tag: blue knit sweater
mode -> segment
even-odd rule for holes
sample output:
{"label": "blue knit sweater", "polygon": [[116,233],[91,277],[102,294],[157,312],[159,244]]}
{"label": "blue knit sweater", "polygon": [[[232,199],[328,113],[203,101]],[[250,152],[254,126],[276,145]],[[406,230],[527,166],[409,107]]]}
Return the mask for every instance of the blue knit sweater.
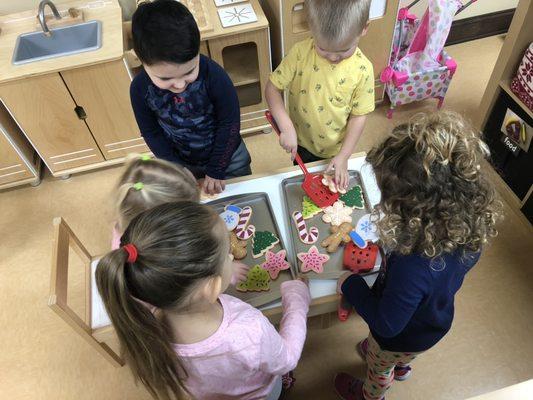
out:
{"label": "blue knit sweater", "polygon": [[144,71],[137,75],[130,86],[130,97],[135,116],[143,138],[155,156],[173,162],[205,167],[207,175],[216,179],[224,179],[226,170],[233,154],[241,142],[240,129],[240,109],[236,91],[227,73],[215,62],[200,54],[198,78],[185,89],[184,93],[176,94],[170,91],[157,88]]}
{"label": "blue knit sweater", "polygon": [[344,282],[341,289],[345,297],[367,323],[373,336],[383,350],[405,352],[417,352],[427,350],[436,344],[450,329],[454,315],[454,296],[461,286],[465,275],[478,261],[480,253],[463,254],[462,250],[431,259],[415,254],[404,256],[397,254],[392,254],[387,257],[386,266],[378,278],[372,290],[359,275],[353,275]]}

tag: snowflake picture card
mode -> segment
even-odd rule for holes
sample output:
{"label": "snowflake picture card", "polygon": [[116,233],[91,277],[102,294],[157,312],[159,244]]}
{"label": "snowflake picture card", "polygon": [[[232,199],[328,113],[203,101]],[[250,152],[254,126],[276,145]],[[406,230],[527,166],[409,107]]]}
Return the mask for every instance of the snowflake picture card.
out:
{"label": "snowflake picture card", "polygon": [[224,7],[217,10],[221,21],[221,23],[224,28],[255,22],[258,20],[256,15],[251,4],[249,3],[228,7]]}

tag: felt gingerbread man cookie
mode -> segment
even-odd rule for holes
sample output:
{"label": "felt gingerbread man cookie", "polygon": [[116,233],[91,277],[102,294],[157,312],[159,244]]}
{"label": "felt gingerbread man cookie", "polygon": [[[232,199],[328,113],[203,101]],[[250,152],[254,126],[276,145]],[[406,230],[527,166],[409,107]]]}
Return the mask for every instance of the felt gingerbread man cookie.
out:
{"label": "felt gingerbread man cookie", "polygon": [[302,273],[313,271],[317,273],[323,273],[324,264],[330,259],[329,255],[324,254],[320,253],[317,247],[314,245],[306,252],[298,253],[297,256],[301,263],[300,269]]}
{"label": "felt gingerbread man cookie", "polygon": [[345,194],[346,190],[343,188],[338,187],[336,183],[334,182],[334,178],[330,175],[328,175],[324,174],[321,183],[330,189],[329,190],[333,193]]}
{"label": "felt gingerbread man cookie", "polygon": [[269,273],[258,265],[256,265],[249,270],[246,280],[239,283],[236,287],[237,290],[242,292],[253,291],[268,291],[270,288],[270,278]]}
{"label": "felt gingerbread man cookie", "polygon": [[267,249],[265,256],[267,260],[260,266],[264,269],[270,274],[271,279],[277,279],[278,275],[279,275],[280,271],[285,270],[290,268],[290,264],[285,260],[286,256],[286,250],[281,250],[275,253]]}
{"label": "felt gingerbread man cookie", "polygon": [[330,231],[332,234],[321,242],[321,246],[325,248],[328,253],[333,253],[337,250],[341,243],[347,243],[351,241],[351,238],[349,234],[352,231],[353,227],[350,223],[345,222],[338,226],[331,226]]}
{"label": "felt gingerbread man cookie", "polygon": [[247,242],[242,240],[238,239],[235,233],[236,232],[229,232],[230,246],[230,252],[236,260],[240,260],[245,258],[247,254],[247,250],[246,248]]}
{"label": "felt gingerbread man cookie", "polygon": [[324,214],[322,217],[323,221],[332,225],[338,226],[345,222],[351,223],[352,219],[352,212],[353,212],[352,208],[345,206],[341,201],[337,201],[331,206],[326,207],[324,210]]}

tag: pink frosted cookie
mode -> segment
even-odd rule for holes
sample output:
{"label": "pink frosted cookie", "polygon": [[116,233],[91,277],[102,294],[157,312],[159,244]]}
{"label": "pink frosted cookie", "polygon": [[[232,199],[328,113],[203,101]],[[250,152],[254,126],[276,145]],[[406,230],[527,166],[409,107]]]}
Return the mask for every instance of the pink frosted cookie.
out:
{"label": "pink frosted cookie", "polygon": [[338,226],[345,222],[350,223],[352,222],[352,217],[353,209],[344,205],[342,201],[337,201],[331,206],[324,208],[324,214],[322,217],[323,221],[332,225]]}
{"label": "pink frosted cookie", "polygon": [[322,273],[324,264],[330,259],[329,255],[323,254],[318,251],[317,247],[313,245],[307,252],[299,253],[296,255],[301,262],[301,266],[300,268],[302,273],[313,271],[317,273]]}
{"label": "pink frosted cookie", "polygon": [[313,226],[309,228],[309,232],[307,229],[306,223],[301,212],[298,211],[293,212],[292,217],[297,229],[299,238],[304,244],[313,244],[318,240],[319,232],[317,227]]}
{"label": "pink frosted cookie", "polygon": [[281,250],[275,253],[267,249],[265,256],[267,260],[260,266],[269,272],[271,279],[277,279],[278,275],[279,275],[280,271],[285,270],[290,268],[290,264],[285,260],[286,256],[286,250]]}

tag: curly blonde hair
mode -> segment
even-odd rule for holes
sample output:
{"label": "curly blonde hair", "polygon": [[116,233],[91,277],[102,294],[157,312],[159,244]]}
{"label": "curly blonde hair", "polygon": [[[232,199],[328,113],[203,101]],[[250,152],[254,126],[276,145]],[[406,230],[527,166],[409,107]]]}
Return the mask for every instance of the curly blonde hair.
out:
{"label": "curly blonde hair", "polygon": [[458,114],[450,111],[428,114],[420,113],[412,117],[408,123],[396,127],[387,139],[368,154],[367,161],[373,166],[382,195],[381,203],[376,208],[375,215],[380,217],[377,224],[382,244],[390,250],[404,254],[419,253],[431,258],[460,249],[466,252],[478,252],[487,239],[497,235],[495,224],[499,214],[499,202],[495,201],[495,192],[480,171],[480,162],[489,155],[488,146],[481,140],[480,135]]}

